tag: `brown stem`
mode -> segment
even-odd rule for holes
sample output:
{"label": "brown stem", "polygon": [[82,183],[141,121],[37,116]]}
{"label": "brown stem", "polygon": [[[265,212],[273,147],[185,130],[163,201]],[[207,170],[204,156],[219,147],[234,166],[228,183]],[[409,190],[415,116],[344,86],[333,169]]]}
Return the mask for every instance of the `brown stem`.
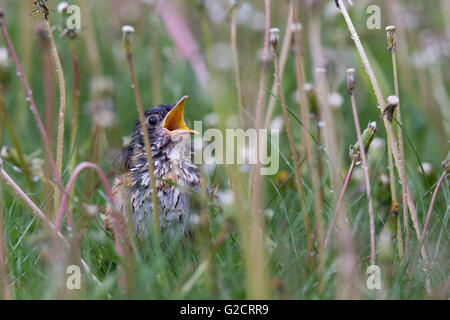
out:
{"label": "brown stem", "polygon": [[139,117],[141,127],[144,137],[144,143],[145,147],[149,173],[151,186],[151,194],[153,205],[153,225],[156,238],[159,246],[161,241],[160,235],[161,231],[160,232],[159,212],[157,196],[155,176],[154,173],[154,166],[152,156],[151,145],[146,123],[145,116],[140,93],[134,67],[132,55],[131,50],[127,48],[126,56],[128,63],[132,81]]}
{"label": "brown stem", "polygon": [[[290,0],[289,3],[289,8],[283,41],[280,53],[280,77],[283,77],[283,74],[289,53],[291,45],[292,39],[292,34],[293,30],[292,30],[294,14],[294,8],[296,1]],[[274,95],[269,96],[269,103],[267,109],[264,128],[268,128],[272,117],[276,102]],[[277,90],[275,81],[271,89],[271,93],[275,94],[276,90]]]}
{"label": "brown stem", "polygon": [[30,104],[30,108],[35,118],[36,122],[44,143],[46,151],[49,156],[49,160],[51,165],[58,189],[62,189],[61,175],[60,175],[55,162],[53,158],[53,154],[51,146],[50,141],[39,113],[35,103],[33,95],[27,80],[24,75],[23,71],[8,32],[4,19],[4,13],[0,9],[0,25],[12,58],[15,64],[17,72],[24,87],[26,94],[27,98]]}
{"label": "brown stem", "polygon": [[373,209],[373,205],[371,193],[370,181],[365,149],[362,138],[361,133],[361,129],[359,123],[355,97],[352,91],[351,96],[352,111],[355,125],[362,162],[362,166],[364,173],[364,177],[366,190],[366,194],[368,198],[368,204],[370,224],[369,223],[370,231],[370,257],[371,265],[375,265],[375,254],[376,250],[375,245],[375,226]]}
{"label": "brown stem", "polygon": [[[402,183],[401,189],[402,191],[402,200],[403,220],[405,232],[405,260],[409,259],[410,254],[409,237],[410,239],[409,231],[408,208],[407,199],[407,195],[406,186]],[[398,139],[399,151],[401,160],[402,172],[405,172],[405,160],[403,140],[401,113],[400,106],[400,102],[396,108],[396,117],[397,121],[400,125],[397,129],[398,135]],[[398,76],[396,52],[394,50],[392,53],[393,76],[394,78],[394,91],[396,96],[399,97],[399,87]],[[398,223],[397,228],[400,229],[400,224]],[[397,241],[401,241],[400,237]],[[400,219],[397,219],[399,222]],[[401,238],[401,231],[400,236]]]}
{"label": "brown stem", "polygon": [[[48,35],[51,52],[56,69],[58,77],[59,86],[60,102],[58,122],[57,144],[56,155],[56,166],[60,177],[62,175],[63,157],[64,142],[64,138],[65,124],[64,126],[65,118],[66,102],[65,83],[64,76],[61,63],[54,39],[51,27],[48,21],[46,19],[45,24],[47,28]],[[54,196],[54,211],[56,212],[60,205],[60,200],[61,194],[59,189],[55,187]]]}
{"label": "brown stem", "polygon": [[[350,33],[361,58],[372,85],[376,98],[377,98],[379,111],[383,114],[385,107],[385,102],[373,69],[369,61],[366,53],[347,10],[343,1],[344,0],[337,0],[341,11],[347,24]],[[406,177],[406,175],[400,163],[401,161],[397,144],[392,128],[392,124],[383,115],[383,122],[385,126],[388,137],[388,152],[392,152],[394,157],[396,167],[402,181],[405,186],[407,194],[407,200],[414,226],[418,240],[420,237],[420,228],[414,201]],[[426,263],[427,267],[429,267],[429,262],[426,251],[422,247],[422,255]],[[427,286],[427,291],[430,291],[429,286]],[[393,168],[389,169],[393,171]]]}

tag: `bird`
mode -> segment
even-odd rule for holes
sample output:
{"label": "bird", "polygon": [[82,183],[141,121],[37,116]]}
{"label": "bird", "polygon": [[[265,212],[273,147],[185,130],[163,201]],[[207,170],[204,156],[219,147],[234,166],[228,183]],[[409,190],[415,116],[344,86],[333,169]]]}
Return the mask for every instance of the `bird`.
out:
{"label": "bird", "polygon": [[[161,235],[174,234],[185,234],[188,229],[190,210],[190,197],[192,193],[199,190],[200,180],[199,170],[196,164],[191,161],[190,136],[198,133],[188,128],[184,120],[183,114],[187,96],[183,96],[176,104],[159,105],[145,111],[145,121],[149,136],[153,161]],[[138,239],[144,239],[148,237],[153,227],[153,207],[151,186],[143,134],[139,120],[134,128],[130,144],[123,149],[121,171],[114,179],[113,188],[113,196],[116,210],[128,221],[128,210],[131,214],[133,229]],[[112,208],[108,203],[105,216],[106,229],[114,232],[111,222]]]}

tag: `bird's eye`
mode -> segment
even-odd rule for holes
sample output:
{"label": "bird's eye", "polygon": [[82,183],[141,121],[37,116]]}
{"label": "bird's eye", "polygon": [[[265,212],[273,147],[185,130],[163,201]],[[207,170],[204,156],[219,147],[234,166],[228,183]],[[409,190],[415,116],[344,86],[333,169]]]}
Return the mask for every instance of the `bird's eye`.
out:
{"label": "bird's eye", "polygon": [[156,117],[152,116],[150,116],[147,121],[148,121],[148,124],[152,126],[156,125],[158,123],[158,119]]}

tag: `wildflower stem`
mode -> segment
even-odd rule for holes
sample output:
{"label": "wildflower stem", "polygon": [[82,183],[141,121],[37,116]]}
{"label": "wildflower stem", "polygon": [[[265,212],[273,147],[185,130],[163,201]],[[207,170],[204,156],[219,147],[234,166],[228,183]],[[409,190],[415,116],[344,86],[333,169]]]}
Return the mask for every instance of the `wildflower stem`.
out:
{"label": "wildflower stem", "polygon": [[[57,230],[55,226],[46,216],[39,208],[26,194],[15,182],[0,165],[0,178],[4,180],[9,187],[24,201],[31,210],[33,214],[41,220],[47,228],[49,230],[53,233],[54,236],[70,250],[71,245],[63,235]],[[94,274],[91,273],[89,267],[85,261],[80,257],[80,263],[83,267],[86,272],[91,275],[92,279],[99,285],[101,285],[101,283]]]}
{"label": "wildflower stem", "polygon": [[[346,8],[342,0],[337,0],[341,11],[348,26],[349,31],[359,53],[366,71],[368,75],[376,96],[378,103],[378,108],[382,114],[385,109],[385,102],[373,70],[354,26]],[[393,132],[391,123],[383,115],[383,120],[388,138],[388,150],[393,153],[396,166],[400,176],[402,171],[400,163],[401,162],[395,137]],[[405,189],[406,187],[408,205],[418,240],[420,237],[420,229],[413,198],[407,182],[406,180]],[[429,265],[428,257],[425,250],[422,250],[422,255],[428,267]],[[389,169],[393,171],[393,168]]]}
{"label": "wildflower stem", "polygon": [[[108,199],[113,207],[115,205],[111,187],[110,186],[107,177],[101,169],[95,164],[87,162],[82,162],[74,169],[72,174],[66,186],[65,191],[63,195],[61,205],[57,213],[55,222],[55,226],[56,230],[59,230],[61,225],[64,212],[67,212],[68,219],[71,226],[74,231],[73,219],[68,208],[68,202],[69,196],[80,173],[84,170],[89,168],[95,170],[98,174],[105,188]],[[124,255],[124,250],[117,236],[115,240],[118,253],[122,258]],[[120,224],[116,224],[112,226],[115,227],[115,234],[118,235],[120,231]],[[113,213],[115,210],[113,208]]]}
{"label": "wildflower stem", "polygon": [[33,95],[27,80],[24,74],[15,50],[11,40],[9,36],[8,30],[5,23],[4,13],[0,9],[0,26],[15,65],[17,73],[24,87],[26,94],[27,98],[30,104],[30,108],[36,120],[37,125],[41,135],[44,142],[45,147],[53,172],[55,180],[56,180],[57,188],[62,188],[61,174],[60,175],[55,162],[53,158],[53,154],[50,142],[43,123],[35,103]]}
{"label": "wildflower stem", "polygon": [[[58,172],[59,176],[62,176],[62,164],[63,160],[64,140],[64,134],[65,128],[64,124],[65,118],[66,104],[65,81],[60,59],[56,47],[51,27],[48,21],[46,19],[45,23],[48,32],[51,54],[52,55],[58,77],[59,87],[60,100],[60,104],[58,122],[57,140],[56,155],[56,165]],[[61,198],[61,194],[59,189],[55,187],[54,196],[54,212],[57,212],[60,205]]]}
{"label": "wildflower stem", "polygon": [[153,208],[153,226],[158,246],[160,246],[161,240],[160,231],[159,212],[156,188],[156,184],[155,180],[154,169],[150,139],[147,128],[143,106],[134,67],[132,53],[129,47],[126,51],[126,56],[128,63],[132,81],[135,96],[139,117],[140,123],[144,137],[144,143],[145,147],[149,173],[150,179],[151,189]]}
{"label": "wildflower stem", "polygon": [[370,235],[370,257],[371,265],[375,265],[375,254],[376,250],[375,245],[375,224],[374,219],[373,204],[371,192],[369,173],[366,155],[365,148],[362,138],[361,133],[358,117],[357,109],[354,92],[353,91],[350,93],[351,99],[352,111],[355,125],[361,158],[362,162],[362,166],[364,174],[366,193],[368,200],[368,207],[369,215],[370,223],[369,221]]}
{"label": "wildflower stem", "polygon": [[[403,221],[405,232],[405,260],[409,259],[410,254],[409,237],[410,239],[409,230],[408,208],[407,199],[407,192],[406,187],[407,183],[406,179],[405,160],[403,139],[402,126],[401,114],[400,105],[400,101],[396,108],[396,117],[397,121],[400,125],[397,129],[399,149],[400,156],[401,162],[401,173],[400,177],[402,182],[401,191],[402,189],[402,199]],[[392,51],[393,79],[394,77],[394,91],[396,96],[399,97],[399,86],[398,77],[397,58],[396,51]],[[397,220],[397,228],[400,229],[400,217]]]}
{"label": "wildflower stem", "polygon": [[[288,14],[282,46],[281,48],[279,62],[280,60],[280,77],[282,78],[291,45],[292,35],[293,30],[292,29],[293,25],[294,7],[295,1],[289,0],[289,9]],[[267,109],[265,121],[265,128],[269,127],[270,123],[276,103],[276,100],[273,94],[269,98],[269,103]],[[277,86],[274,81],[270,92],[275,93],[277,90]]]}
{"label": "wildflower stem", "polygon": [[70,166],[72,172],[77,162],[77,149],[75,143],[76,138],[78,129],[79,117],[79,106],[80,88],[79,90],[80,78],[78,60],[78,58],[74,40],[72,40],[70,45],[72,62],[74,81],[73,95],[72,118],[72,124],[70,142],[70,152],[72,152],[72,156]]}

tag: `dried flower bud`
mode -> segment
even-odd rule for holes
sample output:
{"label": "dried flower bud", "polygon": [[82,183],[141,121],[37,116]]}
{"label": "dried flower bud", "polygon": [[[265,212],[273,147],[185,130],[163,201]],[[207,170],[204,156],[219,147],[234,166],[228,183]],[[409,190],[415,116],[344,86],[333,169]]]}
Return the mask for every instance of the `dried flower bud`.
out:
{"label": "dried flower bud", "polygon": [[135,31],[134,27],[133,27],[129,25],[125,25],[122,27],[123,39],[123,47],[126,53],[130,53],[131,51],[131,43],[133,39],[133,36]]}
{"label": "dried flower bud", "polygon": [[400,102],[398,97],[393,95],[392,95],[387,98],[387,104],[390,106],[397,106],[399,103]]}
{"label": "dried flower bud", "polygon": [[450,150],[449,153],[447,155],[446,159],[442,162],[442,166],[447,173],[449,173],[450,171]]}
{"label": "dried flower bud", "polygon": [[309,104],[310,108],[310,112],[315,115],[318,115],[318,105],[317,98],[315,90],[314,85],[310,83],[305,83],[303,87],[303,91],[304,91],[308,99]]}
{"label": "dried flower bud", "polygon": [[355,84],[355,70],[354,68],[351,68],[347,69],[347,89],[349,94],[352,95],[353,93],[354,88]]}
{"label": "dried flower bud", "polygon": [[385,109],[383,111],[383,115],[381,116],[386,116],[389,122],[392,122],[393,118],[393,114],[395,109],[399,103],[400,102],[398,97],[393,95],[387,98],[387,105]]}
{"label": "dried flower bud", "polygon": [[386,27],[387,36],[388,46],[387,50],[391,52],[395,52],[396,51],[397,43],[396,35],[395,30],[396,32],[396,27],[394,26],[390,26]]}
{"label": "dried flower bud", "polygon": [[69,4],[67,2],[63,1],[64,2],[60,2],[57,7],[57,11],[60,13],[66,13],[69,6]]}
{"label": "dried flower bud", "polygon": [[[374,121],[369,123],[367,128],[363,131],[362,136],[362,142],[364,147],[365,155],[368,152],[370,145],[374,138],[377,131],[376,122]],[[360,150],[358,140],[354,145],[350,146],[350,150],[349,154],[352,159],[358,162],[361,160]]]}
{"label": "dried flower bud", "polygon": [[271,28],[270,31],[270,43],[271,43],[274,50],[275,51],[277,51],[277,47],[279,39],[279,35],[280,31],[278,28]]}

